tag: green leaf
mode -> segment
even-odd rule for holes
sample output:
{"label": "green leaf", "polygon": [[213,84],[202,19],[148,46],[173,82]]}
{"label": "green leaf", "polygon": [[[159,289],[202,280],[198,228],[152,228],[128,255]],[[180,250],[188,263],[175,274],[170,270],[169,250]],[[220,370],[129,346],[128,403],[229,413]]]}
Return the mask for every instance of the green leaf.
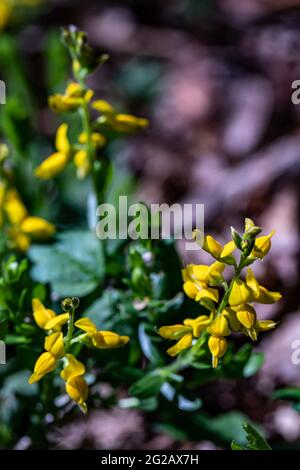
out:
{"label": "green leaf", "polygon": [[264,354],[261,352],[255,352],[257,353],[252,353],[250,357],[244,367],[243,372],[243,376],[247,378],[252,376],[256,374],[259,371],[263,364],[264,360]]}
{"label": "green leaf", "polygon": [[146,375],[130,387],[129,392],[132,395],[141,398],[149,398],[158,394],[162,386],[165,381],[165,377],[157,373],[157,371],[153,371]]}
{"label": "green leaf", "polygon": [[275,399],[284,399],[293,401],[298,402],[300,402],[300,388],[294,387],[288,387],[290,388],[286,388],[275,391],[272,396]]}
{"label": "green leaf", "polygon": [[51,246],[32,246],[29,252],[29,256],[34,265],[32,272],[32,276],[35,281],[43,283],[50,283],[52,290],[60,296],[83,296],[89,294],[97,288],[103,279],[105,271],[104,259],[101,242],[97,239],[95,235],[87,231],[70,231],[58,235],[58,242]]}
{"label": "green leaf", "polygon": [[268,443],[254,427],[248,423],[244,423],[242,427],[246,433],[247,444],[246,447],[243,447],[233,441],[231,444],[231,448],[234,450],[272,450]]}

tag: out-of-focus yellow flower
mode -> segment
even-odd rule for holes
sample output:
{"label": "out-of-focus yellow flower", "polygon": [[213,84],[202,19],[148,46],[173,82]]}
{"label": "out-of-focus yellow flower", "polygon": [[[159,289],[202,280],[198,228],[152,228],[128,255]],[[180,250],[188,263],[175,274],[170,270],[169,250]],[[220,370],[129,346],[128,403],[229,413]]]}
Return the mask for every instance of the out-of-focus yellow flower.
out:
{"label": "out-of-focus yellow flower", "polygon": [[85,373],[85,366],[79,361],[71,354],[66,354],[65,356],[67,363],[64,368],[60,374],[62,378],[66,383],[66,391],[71,398],[73,400],[77,403],[84,412],[88,411],[87,410],[86,400],[88,395],[88,387],[86,382],[84,378],[82,377]]}
{"label": "out-of-focus yellow flower", "polygon": [[18,193],[15,189],[10,189],[6,191],[5,197],[4,208],[6,212],[9,222],[13,225],[17,225],[21,224],[28,214],[26,209]]}
{"label": "out-of-focus yellow flower", "polygon": [[118,348],[123,346],[127,344],[129,340],[129,336],[121,336],[113,332],[109,331],[98,331],[96,325],[87,318],[82,318],[75,323],[75,326],[82,330],[86,332],[85,338],[87,341],[87,343],[99,349],[103,349]]}
{"label": "out-of-focus yellow flower", "polygon": [[0,186],[0,226],[2,227],[5,221],[7,224],[7,232],[12,245],[20,251],[25,251],[29,248],[32,239],[44,239],[52,237],[55,232],[55,227],[51,224],[42,218],[29,216],[26,208],[19,194],[16,189],[9,187],[7,190],[2,182]]}
{"label": "out-of-focus yellow flower", "polygon": [[77,176],[80,180],[81,179],[85,178],[88,173],[90,172],[91,168],[91,163],[87,151],[83,149],[80,149],[74,156],[74,163],[77,169]]}
{"label": "out-of-focus yellow flower", "polygon": [[63,171],[68,163],[71,156],[71,146],[69,142],[67,134],[68,130],[68,126],[65,122],[58,127],[56,135],[56,140],[55,144],[57,151],[50,156],[45,160],[36,168],[35,173],[38,178],[43,179],[48,179],[53,177]]}
{"label": "out-of-focus yellow flower", "polygon": [[43,1],[41,0],[0,0],[0,30],[4,29],[5,27],[10,21],[14,14],[16,9],[20,7],[26,7],[26,8],[39,6],[38,5]]}
{"label": "out-of-focus yellow flower", "polygon": [[90,101],[93,95],[93,90],[84,90],[79,84],[75,82],[71,82],[67,87],[64,94],[56,94],[49,97],[49,105],[51,109],[55,112],[71,112],[77,110],[84,102],[87,103]]}
{"label": "out-of-focus yellow flower", "polygon": [[53,236],[56,230],[54,225],[39,217],[35,217],[31,216],[32,217],[26,217],[24,221],[21,224],[20,228],[21,232],[33,238],[43,239],[47,239]]}
{"label": "out-of-focus yellow flower", "polygon": [[55,369],[58,359],[61,359],[64,355],[64,346],[63,337],[62,333],[54,333],[46,337],[44,346],[46,351],[38,358],[35,365],[33,374],[30,377],[28,381],[31,384],[40,380],[44,376],[48,373]]}
{"label": "out-of-focus yellow flower", "polygon": [[67,323],[69,317],[68,313],[57,315],[53,310],[45,308],[45,307],[39,299],[35,298],[32,301],[33,314],[36,324],[41,328],[45,330],[60,331],[62,326]]}
{"label": "out-of-focus yellow flower", "polygon": [[108,125],[114,130],[118,132],[133,133],[144,128],[148,127],[149,123],[147,119],[134,116],[130,114],[117,113],[113,106],[104,100],[97,100],[92,103],[92,107],[101,113],[102,115],[99,121]]}
{"label": "out-of-focus yellow flower", "polygon": [[[91,141],[94,146],[98,148],[98,147],[102,147],[104,146],[106,142],[106,138],[100,133],[96,132],[93,132],[91,135]],[[88,141],[88,136],[86,132],[84,132],[80,134],[78,140],[80,144],[86,144]]]}

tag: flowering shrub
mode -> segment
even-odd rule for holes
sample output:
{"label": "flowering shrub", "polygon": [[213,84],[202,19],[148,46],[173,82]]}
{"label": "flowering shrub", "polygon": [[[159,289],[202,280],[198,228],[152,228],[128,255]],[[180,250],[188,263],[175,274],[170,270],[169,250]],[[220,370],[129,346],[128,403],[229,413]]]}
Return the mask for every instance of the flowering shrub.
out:
{"label": "flowering shrub", "polygon": [[[188,265],[183,269],[173,240],[100,240],[96,237],[94,216],[98,205],[129,191],[120,188],[112,195],[118,176],[118,164],[114,162],[113,145],[119,138],[145,130],[149,124],[147,119],[118,111],[118,106],[98,98],[88,84],[89,75],[108,60],[106,55],[99,56],[87,41],[86,34],[72,26],[63,30],[62,39],[71,59],[72,77],[62,92],[53,92],[49,99],[49,108],[63,118],[56,130],[55,151],[42,160],[43,145],[37,157],[20,160],[31,146],[16,138],[13,121],[9,121],[7,144],[0,147],[0,197],[1,253],[3,260],[0,276],[0,334],[9,348],[8,363],[0,372],[0,400],[10,399],[9,406],[0,410],[0,442],[10,446],[14,439],[16,416],[24,416],[37,447],[46,445],[46,418],[58,425],[63,417],[79,410],[86,413],[89,408],[116,406],[159,413],[161,425],[178,434],[179,425],[188,430],[187,439],[204,432],[211,433],[227,444],[237,435],[229,433],[224,439],[218,417],[209,417],[201,411],[202,402],[200,388],[204,382],[221,378],[245,378],[254,375],[263,363],[263,354],[253,350],[248,340],[256,341],[260,333],[274,328],[277,324],[271,320],[261,320],[253,305],[277,302],[282,296],[259,284],[250,266],[264,258],[270,250],[273,233],[261,236],[262,229],[246,218],[243,235],[232,229],[232,239],[223,246],[209,235],[205,237],[203,249],[215,259],[211,265]],[[68,224],[69,208],[62,196],[64,189],[75,186],[71,198],[87,200],[87,227],[80,212],[79,228],[74,229],[74,223]],[[236,333],[244,335],[247,340],[239,349],[232,338]],[[109,383],[112,389],[109,397],[101,394],[100,382]],[[233,418],[239,426],[246,418],[237,413]],[[26,185],[20,177],[20,166],[27,179],[32,183]],[[57,209],[52,211],[50,202],[58,200]],[[165,354],[166,340],[173,342]],[[255,446],[260,439],[254,434]],[[190,380],[184,380],[187,369]]]}

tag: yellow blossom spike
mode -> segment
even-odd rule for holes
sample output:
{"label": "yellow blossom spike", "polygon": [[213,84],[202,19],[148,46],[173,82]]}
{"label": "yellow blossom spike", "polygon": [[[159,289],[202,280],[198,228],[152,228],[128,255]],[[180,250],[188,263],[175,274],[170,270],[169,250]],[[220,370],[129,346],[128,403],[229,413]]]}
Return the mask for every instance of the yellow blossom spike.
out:
{"label": "yellow blossom spike", "polygon": [[208,235],[204,237],[204,240],[203,249],[212,255],[214,257],[218,259],[223,249],[221,244],[211,236],[209,235]]}
{"label": "yellow blossom spike", "polygon": [[271,239],[275,233],[274,229],[270,234],[256,238],[254,247],[251,253],[252,256],[258,258],[262,259],[265,255],[266,256],[269,251],[271,247]]}
{"label": "yellow blossom spike", "polygon": [[61,378],[65,381],[67,381],[77,376],[81,376],[85,374],[85,366],[79,361],[71,354],[66,354],[66,358],[68,362],[68,363],[61,372]]}
{"label": "yellow blossom spike", "polygon": [[233,284],[230,294],[229,299],[229,304],[232,306],[237,306],[243,304],[247,302],[250,296],[250,291],[246,285],[242,280],[235,280]]}
{"label": "yellow blossom spike", "polygon": [[64,349],[63,334],[60,332],[56,332],[46,337],[45,340],[44,346],[46,351],[48,352],[56,359],[62,358],[64,355]]}
{"label": "yellow blossom spike", "polygon": [[184,325],[192,327],[193,331],[193,337],[198,338],[203,330],[209,325],[212,319],[213,312],[210,316],[206,315],[201,315],[194,319],[187,318],[183,321]]}
{"label": "yellow blossom spike", "polygon": [[226,353],[227,347],[227,342],[225,338],[221,337],[210,336],[209,340],[208,341],[208,346],[212,355],[212,368],[216,368],[218,364],[218,359],[222,357]]}
{"label": "yellow blossom spike", "polygon": [[179,339],[183,336],[190,331],[190,328],[185,327],[186,323],[184,321],[184,325],[180,324],[178,324],[160,327],[158,331],[159,335],[166,339],[172,339],[177,340]]}
{"label": "yellow blossom spike", "polygon": [[80,319],[75,322],[75,326],[80,329],[88,333],[95,333],[97,332],[97,328],[96,326],[89,318],[85,317]]}
{"label": "yellow blossom spike", "polygon": [[192,345],[193,337],[191,333],[187,333],[189,334],[184,335],[174,346],[170,347],[167,351],[168,354],[173,357],[177,355],[182,351],[188,348]]}
{"label": "yellow blossom spike", "polygon": [[54,225],[39,217],[30,216],[25,218],[20,227],[20,230],[27,235],[32,237],[41,239],[45,239],[49,238],[53,236],[56,230]]}
{"label": "yellow blossom spike", "polygon": [[34,372],[30,377],[28,381],[30,385],[31,384],[38,381],[45,375],[55,369],[57,362],[55,357],[49,352],[44,352],[37,360],[34,368]]}
{"label": "yellow blossom spike", "polygon": [[70,144],[67,135],[68,130],[68,126],[65,122],[58,127],[56,134],[55,145],[58,151],[65,154],[69,154],[70,150]]}
{"label": "yellow blossom spike", "polygon": [[70,398],[78,404],[85,413],[87,410],[86,401],[88,394],[88,387],[86,382],[83,377],[79,376],[75,376],[71,378],[66,382],[66,391]]}
{"label": "yellow blossom spike", "polygon": [[279,292],[275,292],[269,291],[264,287],[263,286],[259,286],[259,295],[256,299],[257,304],[258,303],[265,304],[270,304],[274,303],[278,301],[282,298],[282,296]]}
{"label": "yellow blossom spike", "polygon": [[112,349],[121,347],[125,345],[129,342],[129,337],[127,336],[121,336],[113,332],[109,331],[97,331],[97,332],[91,335],[93,346],[99,349]]}
{"label": "yellow blossom spike", "polygon": [[35,297],[32,301],[33,316],[36,323],[40,328],[44,329],[45,325],[52,319],[56,316],[55,312],[53,310],[47,309],[44,306],[40,300],[36,298]]}
{"label": "yellow blossom spike", "polygon": [[55,176],[63,171],[67,165],[69,160],[69,155],[61,152],[54,153],[41,163],[35,170],[35,174],[38,178],[43,179],[49,179]]}
{"label": "yellow blossom spike", "polygon": [[238,321],[247,329],[252,329],[254,326],[256,322],[256,313],[254,309],[251,305],[247,304],[246,304],[239,306],[242,308],[237,309],[236,313]]}
{"label": "yellow blossom spike", "polygon": [[69,313],[65,313],[63,314],[57,315],[53,318],[48,321],[44,326],[45,331],[46,330],[49,330],[60,331],[62,326],[68,322],[69,318]]}
{"label": "yellow blossom spike", "polygon": [[216,317],[210,324],[207,328],[207,332],[214,336],[215,337],[222,337],[230,335],[230,328],[229,330],[228,322],[224,315],[221,314]]}
{"label": "yellow blossom spike", "polygon": [[249,268],[247,270],[246,280],[246,284],[249,289],[251,289],[254,298],[257,299],[259,295],[260,291],[260,289],[259,284],[254,275],[253,271]]}

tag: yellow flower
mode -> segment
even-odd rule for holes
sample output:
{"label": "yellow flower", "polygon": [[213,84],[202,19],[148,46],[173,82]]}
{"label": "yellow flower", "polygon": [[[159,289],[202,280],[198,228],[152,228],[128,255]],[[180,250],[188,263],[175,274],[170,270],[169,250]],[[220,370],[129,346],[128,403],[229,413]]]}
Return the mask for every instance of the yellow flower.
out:
{"label": "yellow flower", "polygon": [[250,305],[249,304],[245,304],[235,308],[236,312],[237,319],[246,330],[246,332],[254,342],[257,340],[257,333],[255,328],[256,322],[256,312],[254,308]]}
{"label": "yellow flower", "polygon": [[89,158],[88,153],[86,150],[80,149],[74,156],[74,163],[77,168],[77,176],[80,180],[81,179],[85,178],[88,173],[90,172],[91,168],[91,163]]}
{"label": "yellow flower", "polygon": [[208,346],[211,352],[212,356],[212,367],[215,368],[217,367],[219,358],[221,358],[226,353],[227,347],[227,342],[225,338],[221,337],[210,336],[209,340],[208,341]]}
{"label": "yellow flower", "polygon": [[64,349],[63,334],[60,332],[55,332],[48,336],[46,336],[44,346],[45,350],[51,354],[55,359],[59,359],[63,357],[64,355]]}
{"label": "yellow flower", "polygon": [[282,298],[282,296],[279,292],[275,292],[269,291],[264,287],[263,286],[259,286],[259,294],[255,301],[262,304],[270,304],[274,303],[278,301]]}
{"label": "yellow flower", "polygon": [[207,329],[207,332],[216,337],[222,337],[230,335],[230,331],[226,317],[224,315],[220,314],[211,322]]}
{"label": "yellow flower", "polygon": [[194,319],[187,318],[183,321],[184,325],[192,327],[193,331],[193,335],[196,339],[200,336],[201,332],[205,330],[207,326],[211,323],[213,315],[213,311],[210,316],[206,315],[201,315]]}
{"label": "yellow flower", "polygon": [[0,30],[1,30],[5,27],[8,22],[11,15],[12,10],[12,6],[9,0],[1,0],[0,3]]}
{"label": "yellow flower", "polygon": [[271,239],[275,233],[274,229],[270,234],[256,238],[254,247],[251,253],[251,257],[263,259],[262,258],[267,255],[271,247]]}
{"label": "yellow flower", "polygon": [[215,258],[217,259],[221,259],[226,257],[232,253],[236,248],[235,242],[231,241],[230,241],[224,245],[224,247],[216,240],[211,236],[209,235],[204,237],[203,249],[209,253]]}
{"label": "yellow flower", "polygon": [[27,251],[30,245],[30,238],[26,235],[19,231],[21,230],[14,228],[12,228],[8,230],[8,234],[10,239],[12,242],[14,248],[23,252]]}
{"label": "yellow flower", "polygon": [[68,129],[68,125],[64,122],[57,130],[56,136],[56,140],[55,144],[57,151],[50,156],[45,160],[36,168],[35,173],[38,178],[43,179],[47,179],[51,178],[55,176],[64,170],[66,166],[69,161],[71,154],[71,147],[67,135]]}
{"label": "yellow flower", "polygon": [[167,352],[171,357],[173,357],[177,355],[184,350],[189,348],[192,344],[193,339],[193,335],[191,333],[187,333],[189,334],[186,334],[173,346],[168,349]]}
{"label": "yellow flower", "polygon": [[54,333],[46,338],[44,347],[46,351],[38,358],[35,365],[33,374],[30,377],[28,381],[31,384],[40,380],[44,376],[48,373],[55,369],[57,364],[58,359],[62,358],[64,355],[64,348],[63,337],[62,333]]}
{"label": "yellow flower", "polygon": [[100,119],[100,122],[107,124],[114,130],[118,132],[130,133],[135,132],[141,129],[148,127],[149,123],[148,119],[143,118],[139,118],[135,116],[129,114],[117,113],[113,107],[107,102],[103,100],[97,100],[92,103],[92,107],[101,113],[102,115]]}
{"label": "yellow flower", "polygon": [[260,287],[258,282],[255,277],[253,271],[249,268],[247,271],[246,279],[246,283],[247,287],[251,290],[252,293],[254,298],[257,299],[259,295],[260,291]]}
{"label": "yellow flower", "polygon": [[251,294],[250,290],[247,286],[244,281],[243,281],[239,279],[235,281],[234,281],[230,294],[229,298],[229,302],[230,306],[237,306],[243,304],[247,302]]}
{"label": "yellow flower", "polygon": [[54,225],[39,217],[30,216],[25,218],[25,220],[21,223],[20,228],[21,232],[32,237],[42,239],[48,238],[54,235],[56,230]]}
{"label": "yellow flower", "polygon": [[66,386],[66,391],[71,398],[73,400],[77,403],[84,412],[88,411],[87,410],[86,400],[88,395],[88,387],[86,382],[83,377],[79,376],[75,376],[67,381]]}
{"label": "yellow flower", "polygon": [[61,378],[65,381],[69,381],[67,380],[71,379],[76,376],[80,376],[85,374],[85,366],[79,361],[71,354],[66,354],[65,356],[67,360],[67,363],[64,368],[61,372]]}
{"label": "yellow flower", "polygon": [[[91,141],[94,146],[98,148],[98,147],[102,147],[104,146],[106,142],[106,138],[101,134],[97,132],[93,132],[91,136]],[[80,144],[86,144],[88,141],[88,136],[86,132],[84,132],[80,134],[78,140]]]}
{"label": "yellow flower", "polygon": [[38,381],[45,375],[55,369],[57,362],[54,356],[48,352],[44,352],[37,360],[34,368],[34,372],[30,377],[28,381],[30,385],[31,384],[34,383]]}
{"label": "yellow flower", "polygon": [[57,315],[54,311],[50,309],[46,309],[40,300],[35,297],[32,301],[33,315],[36,323],[39,327],[43,329],[48,330],[60,331],[62,326],[68,321],[69,317],[68,313]]}
{"label": "yellow flower", "polygon": [[83,377],[82,377],[85,373],[85,366],[79,361],[71,354],[66,354],[67,363],[61,373],[61,377],[66,383],[66,391],[71,398],[73,400],[79,405],[85,413],[87,409],[86,403],[86,399],[88,394],[88,387]]}
{"label": "yellow flower", "polygon": [[15,189],[9,189],[5,194],[4,204],[4,208],[7,214],[9,221],[12,225],[17,225],[21,224],[23,220],[27,217],[28,213],[18,193]]}
{"label": "yellow flower", "polygon": [[98,331],[96,325],[87,318],[82,318],[75,323],[75,326],[82,330],[86,332],[85,336],[88,341],[93,346],[97,348],[102,349],[118,348],[123,346],[127,344],[129,340],[129,336],[121,336],[113,332],[109,331]]}
{"label": "yellow flower", "polygon": [[66,89],[65,94],[56,94],[49,97],[49,105],[51,109],[55,112],[71,112],[77,110],[84,102],[88,103],[91,99],[93,95],[93,90],[84,90],[79,84],[75,82],[71,82]]}
{"label": "yellow flower", "polygon": [[182,275],[184,282],[183,289],[187,296],[197,301],[204,299],[209,299],[218,302],[219,296],[218,290],[207,286],[208,282],[214,282],[219,279],[221,279],[221,274],[225,267],[225,265],[218,262],[216,262],[209,266],[203,265],[189,265],[184,269],[182,271]]}
{"label": "yellow flower", "polygon": [[193,338],[192,329],[192,325],[179,324],[175,325],[171,325],[162,327],[158,330],[159,335],[166,339],[177,340],[176,344],[167,350],[167,352],[171,357],[178,355],[182,351],[190,347],[192,343]]}

